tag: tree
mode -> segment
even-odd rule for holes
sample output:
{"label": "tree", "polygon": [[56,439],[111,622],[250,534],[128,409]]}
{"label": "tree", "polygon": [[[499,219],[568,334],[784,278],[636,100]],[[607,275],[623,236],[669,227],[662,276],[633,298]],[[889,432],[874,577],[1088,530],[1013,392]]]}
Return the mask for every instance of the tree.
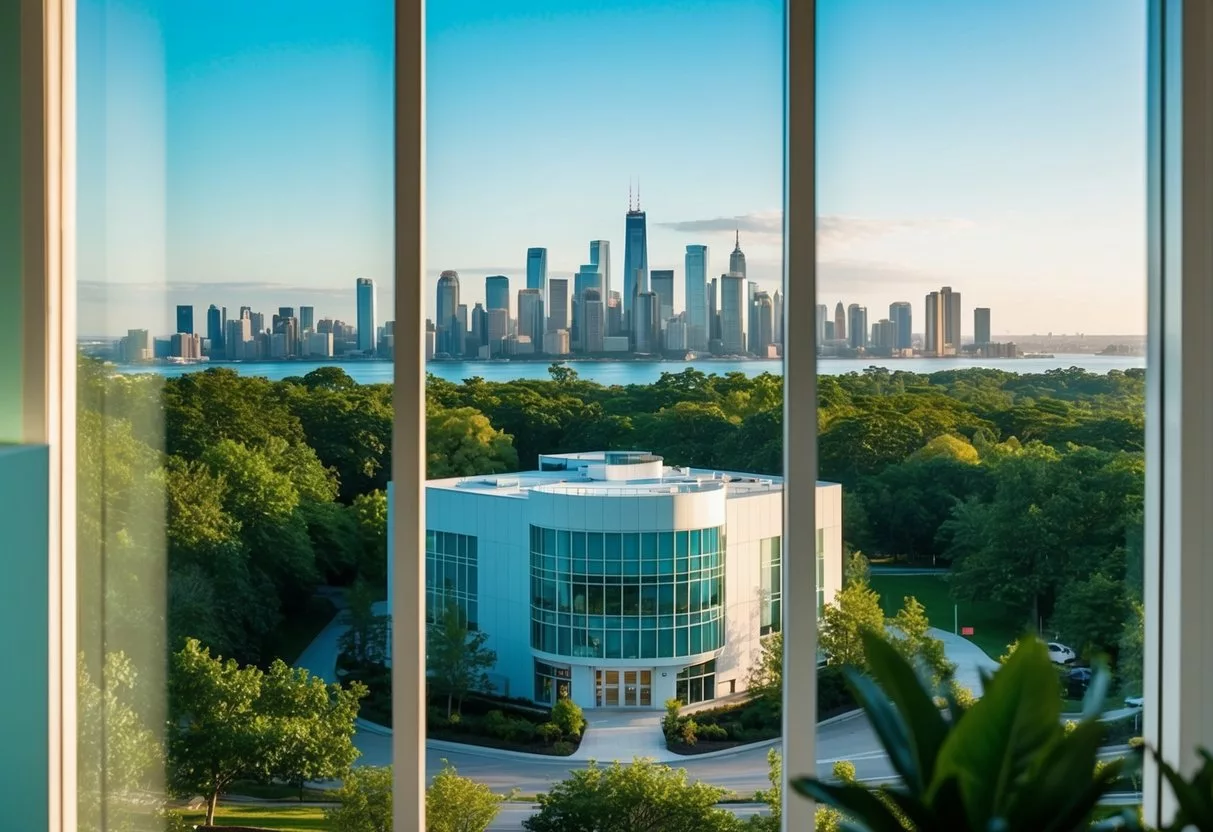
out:
{"label": "tree", "polygon": [[567,697],[561,697],[551,711],[551,721],[556,724],[564,735],[574,737],[579,737],[585,728],[586,722],[581,707]]}
{"label": "tree", "polygon": [[427,407],[426,423],[427,477],[434,478],[491,474],[517,470],[518,459],[510,436],[494,428],[485,415],[471,407],[448,409]]}
{"label": "tree", "polygon": [[1131,605],[1131,612],[1129,618],[1124,624],[1119,643],[1119,651],[1116,666],[1116,673],[1120,684],[1126,691],[1139,692],[1142,688],[1144,673],[1144,605],[1139,601],[1133,601]]}
{"label": "tree", "polygon": [[213,825],[219,797],[236,779],[266,781],[274,777],[331,777],[344,773],[357,754],[352,744],[358,700],[366,693],[360,685],[347,690],[338,685],[326,686],[320,681],[277,660],[266,674],[254,666],[241,667],[235,660],[224,661],[192,639],[172,657],[169,677],[168,772],[171,789],[182,796],[201,794],[207,798],[206,825]]}
{"label": "tree", "polygon": [[325,817],[334,832],[392,832],[392,766],[380,767],[365,766],[352,769],[344,779],[341,787],[336,794],[340,806],[325,811]]}
{"label": "tree", "polygon": [[442,769],[434,778],[426,793],[426,832],[485,832],[500,812],[500,805],[507,796],[494,794],[488,786],[458,775],[456,769],[444,760]]}
{"label": "tree", "polygon": [[727,794],[725,789],[699,782],[689,783],[686,771],[639,759],[628,765],[615,764],[605,768],[592,761],[587,769],[573,771],[570,777],[554,785],[549,793],[538,795],[539,812],[523,822],[523,827],[531,832],[668,832],[672,830],[712,830],[716,832],[737,832],[745,827],[731,812],[717,808],[716,803]]}
{"label": "tree", "polygon": [[927,673],[934,684],[938,685],[950,679],[956,666],[947,659],[943,642],[929,634],[930,624],[925,614],[925,607],[912,596],[904,598],[903,607],[888,623],[891,644],[909,661],[916,664]]}
{"label": "tree", "polygon": [[361,578],[374,586],[386,586],[387,536],[387,502],[386,491],[376,490],[356,497],[350,507],[356,521],[359,549],[357,573]]}
{"label": "tree", "polygon": [[439,617],[429,628],[427,634],[427,674],[432,690],[447,699],[447,716],[461,708],[463,698],[471,691],[490,691],[492,686],[487,671],[496,664],[496,652],[484,646],[488,638],[486,633],[468,630],[462,610],[454,601],[448,601]]}
{"label": "tree", "polygon": [[868,584],[866,558],[856,551],[846,565],[846,581],[843,588],[836,594],[834,602],[825,605],[820,632],[820,646],[825,652],[830,663],[866,668],[866,660],[861,633],[868,630],[883,634],[885,629],[885,619],[879,596]]}
{"label": "tree", "polygon": [[358,581],[345,593],[349,626],[339,641],[341,652],[354,663],[362,667],[374,664],[383,665],[386,660],[390,622],[390,616],[374,614],[374,593],[366,583]]}
{"label": "tree", "polygon": [[782,677],[783,657],[782,632],[775,632],[762,638],[759,657],[751,666],[747,686],[752,695],[780,704],[782,698]]}

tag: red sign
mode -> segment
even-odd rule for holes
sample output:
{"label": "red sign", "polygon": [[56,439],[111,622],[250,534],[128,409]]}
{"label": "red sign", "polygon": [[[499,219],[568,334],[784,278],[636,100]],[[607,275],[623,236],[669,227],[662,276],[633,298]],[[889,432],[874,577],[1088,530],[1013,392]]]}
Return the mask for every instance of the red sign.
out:
{"label": "red sign", "polygon": [[974,627],[962,627],[961,634],[965,636],[972,636],[974,633]]}

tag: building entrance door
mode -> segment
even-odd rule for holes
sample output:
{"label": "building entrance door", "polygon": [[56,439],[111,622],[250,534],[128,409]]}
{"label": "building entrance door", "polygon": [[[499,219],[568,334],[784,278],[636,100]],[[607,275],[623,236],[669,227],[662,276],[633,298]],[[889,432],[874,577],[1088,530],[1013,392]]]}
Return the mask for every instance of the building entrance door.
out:
{"label": "building entrance door", "polygon": [[652,670],[635,670],[597,669],[596,674],[596,706],[609,708],[618,707],[652,708]]}

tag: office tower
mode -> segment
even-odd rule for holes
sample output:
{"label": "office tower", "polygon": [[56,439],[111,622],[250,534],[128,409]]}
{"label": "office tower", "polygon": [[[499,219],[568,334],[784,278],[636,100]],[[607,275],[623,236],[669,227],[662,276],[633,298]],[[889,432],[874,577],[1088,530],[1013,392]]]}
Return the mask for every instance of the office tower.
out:
{"label": "office tower", "polygon": [[249,346],[253,341],[251,326],[251,319],[247,317],[229,320],[226,325],[224,337],[225,351],[225,357],[229,360],[244,360],[249,358]]}
{"label": "office tower", "polygon": [[590,255],[589,262],[601,276],[598,288],[601,294],[601,300],[605,303],[612,288],[610,261],[610,242],[605,240],[595,240],[590,242]]}
{"label": "office tower", "polygon": [[543,352],[543,340],[546,326],[543,297],[541,290],[537,288],[529,288],[518,291],[518,318],[517,335],[529,337],[535,352]]}
{"label": "office tower", "polygon": [[569,334],[568,330],[562,328],[545,333],[544,344],[544,350],[547,354],[554,355],[568,355],[571,349]]}
{"label": "office tower", "polygon": [[498,355],[504,350],[504,340],[507,336],[509,323],[508,312],[502,307],[486,309],[487,331],[487,344],[490,355]]}
{"label": "office tower", "polygon": [[487,310],[502,309],[506,310],[507,318],[509,318],[511,310],[509,291],[509,278],[503,275],[493,275],[485,278],[485,294],[486,300],[485,305]]}
{"label": "office tower", "polygon": [[824,304],[817,304],[816,308],[815,329],[815,334],[816,344],[819,348],[825,340],[829,340],[826,327],[828,312],[828,307]]}
{"label": "office tower", "polygon": [[659,351],[660,328],[659,319],[660,302],[658,296],[655,292],[641,292],[636,297],[633,311],[632,342],[634,351],[640,353],[655,353]]}
{"label": "office tower", "polygon": [[180,333],[193,334],[194,330],[193,315],[193,305],[177,305],[176,310],[176,332]]}
{"label": "office tower", "polygon": [[938,292],[931,292],[926,297],[926,305],[924,321],[924,337],[923,352],[929,355],[940,356],[944,355],[944,317],[943,296]]}
{"label": "office tower", "polygon": [[252,310],[250,306],[242,306],[238,308],[240,309],[239,317],[245,317],[247,313],[247,315],[251,317],[252,315]]}
{"label": "office tower", "polygon": [[462,355],[463,351],[461,347],[462,337],[459,332],[458,309],[460,305],[460,283],[458,273],[453,270],[444,270],[437,281],[436,300],[436,316],[435,321],[436,331],[435,344],[436,354],[457,357]]}
{"label": "office tower", "polygon": [[895,323],[890,319],[881,319],[872,325],[871,347],[882,350],[892,350],[895,346],[897,332]]}
{"label": "office tower", "polygon": [[586,290],[583,297],[584,315],[583,327],[584,331],[583,339],[584,351],[591,353],[598,353],[603,351],[606,332],[605,304],[602,300],[601,292],[597,289],[591,288]]}
{"label": "office tower", "polygon": [[720,339],[719,290],[718,278],[713,277],[707,288],[707,317],[709,342]]}
{"label": "office tower", "polygon": [[650,290],[657,295],[659,310],[659,327],[663,328],[666,321],[674,315],[673,307],[674,303],[674,270],[652,270],[649,277]]}
{"label": "office tower", "polygon": [[625,218],[625,252],[623,297],[623,321],[625,328],[630,329],[632,324],[632,307],[636,297],[640,294],[649,291],[648,281],[646,213],[640,208],[639,193],[634,209],[631,203],[631,196],[629,192],[629,209]]}
{"label": "office tower", "polygon": [[847,326],[846,312],[840,300],[835,307],[834,318],[834,336],[835,340],[846,340]]}
{"label": "office tower", "polygon": [[618,292],[613,291],[608,294],[606,302],[607,326],[607,336],[620,336],[624,334],[622,300]]}
{"label": "office tower", "polygon": [[772,296],[772,309],[773,317],[772,334],[773,342],[777,344],[783,344],[784,295],[780,290],[776,290]]}
{"label": "office tower", "polygon": [[149,360],[153,358],[152,342],[147,329],[130,329],[121,344],[121,351],[125,360],[132,362]]}
{"label": "office tower", "polygon": [[695,351],[706,351],[709,338],[708,306],[706,296],[710,255],[708,245],[687,245],[685,257],[685,296],[688,330],[689,349]]}
{"label": "office tower", "polygon": [[752,305],[754,309],[754,333],[751,340],[751,352],[760,357],[766,357],[770,345],[774,343],[773,302],[769,294],[764,291],[757,291]]}
{"label": "office tower", "polygon": [[572,300],[572,323],[571,336],[575,350],[585,350],[584,342],[585,336],[582,322],[585,299],[585,293],[592,289],[598,292],[600,301],[603,296],[603,284],[604,278],[597,264],[584,264],[574,278],[574,292]]}
{"label": "office tower", "polygon": [[250,312],[249,313],[251,331],[256,334],[263,333],[265,329],[264,313]]}
{"label": "office tower", "polygon": [[539,290],[541,297],[546,304],[548,299],[547,254],[547,249],[542,247],[532,247],[527,249],[526,274],[526,288]]}
{"label": "office tower", "polygon": [[833,320],[827,319],[824,323],[823,334],[822,338],[823,342],[830,342],[835,340],[835,324]]}
{"label": "office tower", "polygon": [[201,340],[197,334],[183,332],[172,335],[170,339],[170,355],[178,358],[196,360],[201,358]]}
{"label": "office tower", "polygon": [[866,308],[853,303],[848,306],[847,313],[847,329],[849,333],[849,346],[855,350],[867,346],[867,340],[868,330]]}
{"label": "office tower", "polygon": [[[274,315],[273,336],[281,335],[284,339],[281,353],[273,357],[291,357],[299,355],[301,348],[301,341],[297,318],[292,316],[286,317]],[[229,358],[234,358],[237,347],[225,341],[225,346],[229,351]],[[242,345],[238,348],[243,349]]]}
{"label": "office tower", "polygon": [[547,331],[555,331],[569,328],[569,317],[568,278],[552,278],[548,283],[548,298],[546,306],[548,317]]}
{"label": "office tower", "polygon": [[455,336],[456,344],[459,350],[459,354],[464,354],[466,351],[466,346],[469,318],[468,308],[466,303],[460,303],[457,309],[457,319],[458,323]]}
{"label": "office tower", "polygon": [[211,303],[207,312],[207,336],[210,343],[210,356],[223,356],[223,322],[226,316],[225,310]]}
{"label": "office tower", "polygon": [[734,355],[744,353],[746,348],[744,337],[744,321],[746,314],[745,291],[745,279],[739,275],[727,274],[721,276],[719,284],[720,288],[720,312],[722,348],[725,354]]}
{"label": "office tower", "polygon": [[746,258],[739,245],[739,228],[735,233],[735,249],[730,253],[729,269],[729,273],[736,274],[746,278]]}
{"label": "office tower", "polygon": [[310,306],[301,306],[299,310],[300,314],[300,327],[302,332],[306,333],[314,331],[314,307]]}
{"label": "office tower", "polygon": [[366,353],[374,353],[376,349],[377,330],[376,305],[376,288],[373,279],[367,278],[358,278],[356,282],[357,314],[357,350]]}
{"label": "office tower", "polygon": [[894,342],[892,346],[896,349],[909,349],[912,345],[912,305],[908,302],[893,302],[889,308],[889,319],[892,323],[894,328]]}
{"label": "office tower", "polygon": [[687,334],[688,329],[684,314],[668,319],[665,325],[665,349],[672,351],[681,351],[688,349]]}
{"label": "office tower", "polygon": [[476,302],[471,312],[471,327],[470,344],[465,346],[464,354],[477,355],[480,347],[488,344],[488,322],[487,311],[480,302]]}
{"label": "office tower", "polygon": [[990,330],[990,308],[978,307],[974,309],[974,343],[979,345],[991,343]]}
{"label": "office tower", "polygon": [[940,291],[943,307],[943,332],[945,351],[950,345],[952,353],[959,353],[961,344],[961,294],[953,291],[950,287],[945,286]]}
{"label": "office tower", "polygon": [[756,282],[747,281],[747,311],[746,336],[747,350],[754,355],[759,353],[756,297],[758,291]]}
{"label": "office tower", "polygon": [[278,314],[279,319],[295,318],[294,307],[279,307]]}

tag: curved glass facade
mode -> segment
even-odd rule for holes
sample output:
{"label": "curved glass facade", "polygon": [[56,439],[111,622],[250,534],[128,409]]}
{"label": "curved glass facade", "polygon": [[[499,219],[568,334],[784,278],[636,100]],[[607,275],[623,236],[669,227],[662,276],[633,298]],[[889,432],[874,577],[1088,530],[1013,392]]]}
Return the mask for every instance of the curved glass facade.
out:
{"label": "curved glass facade", "polygon": [[724,527],[677,531],[616,533],[572,531],[530,526],[532,648],[563,656],[626,659],[667,658],[694,655],[724,646]]}

